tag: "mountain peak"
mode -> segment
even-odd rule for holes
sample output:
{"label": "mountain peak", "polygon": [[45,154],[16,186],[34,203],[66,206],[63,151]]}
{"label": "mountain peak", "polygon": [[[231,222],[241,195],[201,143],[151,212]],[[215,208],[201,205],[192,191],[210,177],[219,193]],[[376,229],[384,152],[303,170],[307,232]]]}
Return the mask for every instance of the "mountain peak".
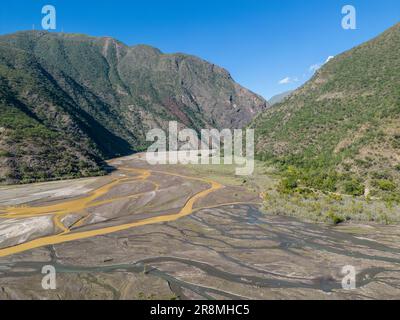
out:
{"label": "mountain peak", "polygon": [[164,54],[157,48],[153,47],[149,45],[143,44],[138,44],[130,47],[132,50],[139,51],[146,53],[154,54],[155,55],[159,55]]}

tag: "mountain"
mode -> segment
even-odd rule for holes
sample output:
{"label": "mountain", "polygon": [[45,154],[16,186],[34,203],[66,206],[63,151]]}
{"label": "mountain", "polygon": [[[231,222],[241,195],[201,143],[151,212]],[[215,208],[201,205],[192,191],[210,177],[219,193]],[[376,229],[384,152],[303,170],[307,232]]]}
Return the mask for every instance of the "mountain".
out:
{"label": "mountain", "polygon": [[283,102],[293,91],[291,90],[292,91],[287,91],[277,95],[273,96],[268,102],[271,106],[276,104],[279,103]]}
{"label": "mountain", "polygon": [[258,157],[276,165],[284,173],[293,179],[292,187],[299,183],[303,185],[329,191],[337,191],[354,195],[366,195],[384,197],[389,200],[400,200],[400,57],[400,24],[397,24],[376,38],[336,57],[323,66],[312,79],[283,102],[272,107],[257,117],[251,125],[256,129],[256,146]]}
{"label": "mountain", "polygon": [[145,135],[148,130],[157,127],[166,129],[168,121],[175,120],[184,126],[199,130],[203,128],[240,128],[247,124],[261,111],[266,109],[268,104],[264,99],[237,84],[226,70],[193,56],[182,54],[164,54],[158,49],[143,45],[130,47],[110,37],[97,38],[84,35],[30,31],[0,36],[0,182],[12,183],[20,181],[25,182],[58,178],[86,176],[103,172],[104,159],[142,150],[146,147]]}

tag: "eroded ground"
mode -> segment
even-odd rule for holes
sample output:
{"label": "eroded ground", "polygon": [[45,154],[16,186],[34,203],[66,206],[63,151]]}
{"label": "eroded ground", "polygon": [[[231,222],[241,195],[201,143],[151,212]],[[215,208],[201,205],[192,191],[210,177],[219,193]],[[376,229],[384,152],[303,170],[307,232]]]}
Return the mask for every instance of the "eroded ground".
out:
{"label": "eroded ground", "polygon": [[[119,169],[107,177],[0,188],[0,299],[186,299],[371,299],[376,298],[391,299],[400,298],[400,226],[359,225],[352,224],[335,227],[305,223],[291,218],[266,215],[261,209],[260,190],[231,183],[229,176],[213,177],[197,174],[191,167],[165,166],[149,166],[139,155],[115,160],[110,164]],[[41,272],[44,265],[53,265],[57,272],[57,290],[44,290],[41,284],[43,276]],[[342,290],[342,268],[347,265],[355,266],[357,273],[356,290]]]}

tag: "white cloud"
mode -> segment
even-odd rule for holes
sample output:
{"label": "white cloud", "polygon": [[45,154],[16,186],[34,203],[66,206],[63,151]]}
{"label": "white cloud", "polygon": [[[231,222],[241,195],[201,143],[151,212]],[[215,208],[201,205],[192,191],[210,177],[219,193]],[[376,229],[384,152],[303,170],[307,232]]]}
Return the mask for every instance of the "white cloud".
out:
{"label": "white cloud", "polygon": [[279,84],[286,84],[290,83],[290,77],[287,77],[279,81]]}
{"label": "white cloud", "polygon": [[296,76],[295,78],[289,77],[287,77],[279,81],[279,84],[288,84],[296,82],[300,81],[299,80]]}
{"label": "white cloud", "polygon": [[325,63],[327,63],[335,57],[333,56],[329,56],[326,61]]}
{"label": "white cloud", "polygon": [[319,64],[315,64],[309,67],[309,72],[314,73],[319,69],[320,69],[322,65],[318,63]]}
{"label": "white cloud", "polygon": [[335,57],[333,56],[329,56],[324,63],[318,63],[313,65],[309,67],[309,72],[314,73],[318,70],[325,64],[327,63]]}

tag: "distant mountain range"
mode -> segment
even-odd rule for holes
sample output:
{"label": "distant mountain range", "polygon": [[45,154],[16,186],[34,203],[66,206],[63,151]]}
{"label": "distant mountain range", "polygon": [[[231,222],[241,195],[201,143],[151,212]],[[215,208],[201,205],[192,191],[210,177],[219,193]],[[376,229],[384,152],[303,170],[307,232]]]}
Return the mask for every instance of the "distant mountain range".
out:
{"label": "distant mountain range", "polygon": [[308,83],[293,93],[281,103],[275,105],[256,118],[251,126],[256,129],[258,157],[275,164],[303,185],[330,191],[337,191],[357,195],[384,196],[388,201],[400,199],[400,34],[400,23],[376,38],[336,57],[323,66]]}
{"label": "distant mountain range", "polygon": [[293,91],[292,89],[291,91],[287,91],[280,94],[274,96],[269,100],[268,101],[271,106],[276,104],[279,103],[283,102]]}
{"label": "distant mountain range", "polygon": [[29,31],[2,36],[0,38],[0,183],[27,182],[59,178],[87,176],[102,173],[105,159],[143,150],[146,146],[145,135],[148,130],[155,127],[166,128],[168,121],[177,120],[181,125],[196,129],[207,128],[240,128],[246,125],[259,113],[269,106],[263,98],[236,84],[227,70],[193,56],[182,54],[164,54],[158,49],[143,45],[130,47],[110,37],[97,38],[83,35]]}

